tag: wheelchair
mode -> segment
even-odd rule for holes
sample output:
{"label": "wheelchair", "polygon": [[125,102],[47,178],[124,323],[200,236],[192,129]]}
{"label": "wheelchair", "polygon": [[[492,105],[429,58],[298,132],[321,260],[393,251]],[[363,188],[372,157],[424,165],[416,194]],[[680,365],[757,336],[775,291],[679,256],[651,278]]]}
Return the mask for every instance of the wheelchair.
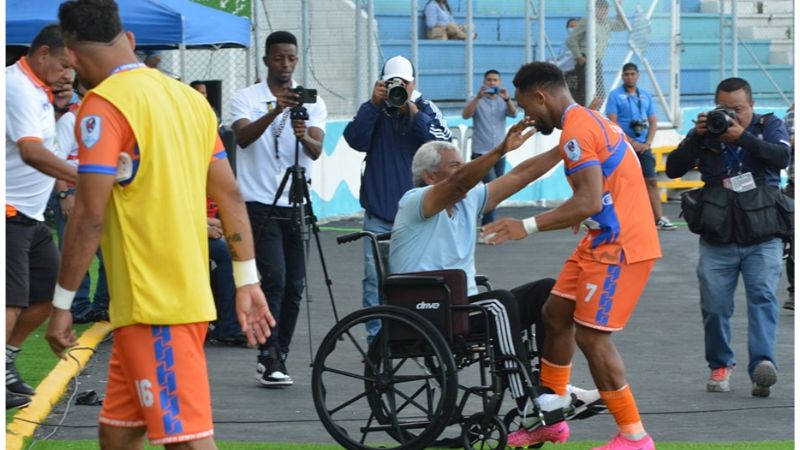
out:
{"label": "wheelchair", "polygon": [[[518,373],[531,399],[539,395],[538,369],[526,366],[518,357],[498,354],[492,342],[489,311],[481,306],[468,303],[466,275],[461,269],[385,275],[389,233],[378,235],[368,232],[358,232],[337,237],[337,243],[342,244],[368,238],[373,253],[379,285],[380,305],[355,311],[338,321],[321,342],[313,363],[312,394],[316,411],[324,427],[339,444],[348,449],[419,449],[436,447],[503,450],[506,446],[508,434],[519,429],[522,420],[515,405],[500,419],[500,413],[506,388],[505,375]],[[544,425],[574,418],[586,418],[600,411],[593,409],[574,411],[569,417],[560,411],[553,415],[544,414],[535,407],[529,415]],[[469,379],[461,369],[478,366],[478,383],[475,387],[462,384],[459,379]],[[532,331],[526,330],[525,346],[532,363],[537,356]],[[486,321],[483,333],[470,332],[470,315],[477,315]],[[371,342],[367,343],[365,326],[380,323],[380,330]],[[488,290],[492,290],[486,278],[478,275],[475,282]],[[353,366],[353,351],[361,364]]]}

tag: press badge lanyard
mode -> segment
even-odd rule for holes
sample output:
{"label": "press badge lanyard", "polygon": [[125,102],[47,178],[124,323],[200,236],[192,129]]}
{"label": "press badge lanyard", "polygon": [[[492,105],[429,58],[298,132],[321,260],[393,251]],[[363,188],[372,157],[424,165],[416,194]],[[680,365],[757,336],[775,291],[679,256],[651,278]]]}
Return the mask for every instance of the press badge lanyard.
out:
{"label": "press badge lanyard", "polygon": [[725,155],[725,161],[728,171],[729,178],[723,179],[723,186],[728,189],[738,192],[745,192],[756,188],[757,185],[752,173],[750,172],[743,173],[743,149],[739,146],[735,151],[731,148],[726,148]]}
{"label": "press badge lanyard", "polygon": [[[278,141],[282,133],[284,128],[290,112],[289,108],[285,108],[282,113],[279,125],[275,126],[271,126],[271,132],[274,138],[275,160],[281,159],[279,157],[279,145]],[[265,81],[265,88],[268,94],[272,96],[272,94],[267,83]],[[269,110],[273,110],[270,104],[273,102],[267,102]],[[274,101],[276,108],[278,103],[276,98]],[[271,124],[274,125],[275,121]]]}
{"label": "press badge lanyard", "polygon": [[735,150],[729,146],[726,145],[725,158],[726,167],[728,171],[728,176],[733,176],[742,174],[743,160],[743,151],[741,147],[737,147]]}
{"label": "press badge lanyard", "polygon": [[[641,98],[639,94],[638,87],[635,94],[637,99],[637,106],[638,112],[642,119],[646,118],[645,117],[642,110],[642,103]],[[633,120],[639,120],[634,117],[632,105],[631,106],[631,111],[632,109],[631,118]],[[631,96],[629,93],[627,96],[629,105],[631,104]]]}
{"label": "press badge lanyard", "polygon": [[138,63],[130,63],[121,65],[112,70],[111,75],[113,75],[117,73],[135,69],[141,67],[145,67],[146,65],[140,62],[136,62]]}

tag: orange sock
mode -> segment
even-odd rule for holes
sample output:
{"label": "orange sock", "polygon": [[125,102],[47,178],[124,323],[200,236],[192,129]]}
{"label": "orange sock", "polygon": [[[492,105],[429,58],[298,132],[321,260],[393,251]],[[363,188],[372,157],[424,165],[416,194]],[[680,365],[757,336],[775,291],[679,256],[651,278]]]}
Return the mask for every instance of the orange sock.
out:
{"label": "orange sock", "polygon": [[615,391],[600,391],[600,396],[605,403],[609,411],[613,416],[622,434],[630,437],[639,438],[644,435],[644,428],[642,424],[636,403],[629,385],[626,385],[622,388]]}
{"label": "orange sock", "polygon": [[557,395],[564,396],[567,392],[567,386],[569,382],[572,364],[566,365],[567,366],[553,364],[542,357],[541,373],[540,374],[541,384],[553,390]]}

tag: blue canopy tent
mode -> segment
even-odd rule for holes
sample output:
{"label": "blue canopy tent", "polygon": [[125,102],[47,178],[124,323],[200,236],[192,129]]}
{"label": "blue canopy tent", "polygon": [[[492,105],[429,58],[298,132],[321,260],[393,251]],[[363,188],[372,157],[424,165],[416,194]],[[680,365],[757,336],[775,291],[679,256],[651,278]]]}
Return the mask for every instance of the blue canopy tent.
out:
{"label": "blue canopy tent", "polygon": [[[234,47],[245,48],[250,46],[250,25],[247,19],[186,0],[117,0],[124,28],[136,35],[137,47],[152,49],[174,49],[184,45],[188,48],[227,48]],[[8,0],[6,7],[6,45],[29,45],[33,38],[44,25],[57,22],[57,10],[63,0]]]}
{"label": "blue canopy tent", "polygon": [[[247,48],[250,44],[250,25],[248,19],[231,14],[186,0],[117,0],[121,17],[125,30],[133,32],[136,38],[137,49],[147,49],[226,48]],[[8,0],[6,4],[6,45],[28,46],[40,29],[48,24],[57,22],[57,10],[63,0]],[[181,51],[181,73],[185,73],[185,57]]]}

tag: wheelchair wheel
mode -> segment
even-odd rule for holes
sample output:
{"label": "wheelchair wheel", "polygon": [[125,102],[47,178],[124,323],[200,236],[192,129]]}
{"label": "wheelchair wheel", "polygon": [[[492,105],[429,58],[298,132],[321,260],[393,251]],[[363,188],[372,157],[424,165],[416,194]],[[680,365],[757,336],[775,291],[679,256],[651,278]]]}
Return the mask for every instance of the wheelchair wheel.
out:
{"label": "wheelchair wheel", "polygon": [[[457,373],[451,352],[440,332],[423,318],[406,309],[390,306],[377,306],[354,312],[338,322],[324,338],[316,355],[312,375],[312,395],[319,418],[328,432],[339,444],[348,449],[394,448],[399,449],[422,449],[435,440],[448,424],[458,396]],[[382,329],[368,348],[364,323],[372,320],[381,320]]]}
{"label": "wheelchair wheel", "polygon": [[462,432],[463,444],[465,449],[496,450],[502,450],[506,448],[508,433],[505,424],[497,416],[480,413],[476,413],[468,418],[463,427]]}

